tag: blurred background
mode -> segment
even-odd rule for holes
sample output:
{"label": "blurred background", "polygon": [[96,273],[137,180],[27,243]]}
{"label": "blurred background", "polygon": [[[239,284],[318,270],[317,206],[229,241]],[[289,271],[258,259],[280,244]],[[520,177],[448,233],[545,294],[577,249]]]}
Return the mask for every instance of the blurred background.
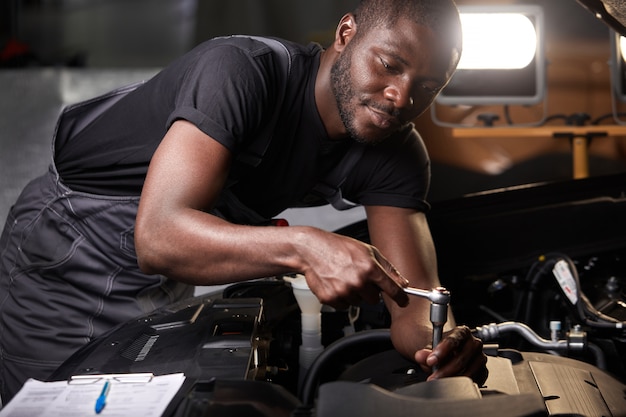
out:
{"label": "blurred background", "polygon": [[[356,4],[356,0],[3,0],[0,4],[0,215],[4,219],[9,205],[26,181],[42,172],[48,164],[51,139],[57,114],[61,107],[129,82],[148,77],[199,42],[214,36],[238,33],[279,36],[304,43],[312,41],[327,44],[332,40],[336,24],[342,15]],[[551,137],[490,136],[458,137],[453,129],[436,125],[428,112],[415,121],[429,149],[433,162],[433,179],[430,197],[433,202],[457,198],[471,193],[537,182],[572,179],[571,140]],[[524,1],[457,0],[458,5],[533,4],[543,7],[545,17],[545,51],[547,66],[547,97],[544,110],[550,115],[563,115],[554,119],[554,124],[564,124],[568,115],[581,115],[583,121],[598,118],[611,112],[610,41],[611,29],[575,0]],[[624,171],[625,137],[615,135],[595,138],[589,144],[589,172],[592,177]],[[478,123],[478,116],[498,109],[458,106],[437,109],[442,117],[460,122]],[[512,116],[518,120],[534,119],[540,110],[529,107]]]}
{"label": "blurred background", "polygon": [[61,65],[118,68],[163,66],[201,41],[211,37],[230,34],[253,34],[278,36],[302,42],[313,40],[324,41],[332,38],[335,22],[356,4],[356,0],[317,1],[249,0],[5,0],[0,8],[2,19],[2,38],[5,42],[11,38],[23,44],[31,51],[22,57],[16,56],[11,64],[4,58],[4,65]]}

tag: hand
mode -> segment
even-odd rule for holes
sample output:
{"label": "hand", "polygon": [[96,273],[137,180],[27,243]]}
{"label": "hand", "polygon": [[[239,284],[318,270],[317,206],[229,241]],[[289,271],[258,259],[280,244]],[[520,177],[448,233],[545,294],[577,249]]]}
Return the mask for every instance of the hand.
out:
{"label": "hand", "polygon": [[451,331],[446,333],[438,346],[434,349],[423,349],[416,352],[415,357],[416,362],[427,372],[432,372],[428,379],[429,380],[437,379],[450,376],[467,376],[473,379],[477,384],[482,385],[486,380],[488,375],[488,371],[486,367],[487,358],[482,349],[482,341],[472,336],[470,329],[465,326],[458,326]]}
{"label": "hand", "polygon": [[338,308],[345,308],[351,305],[358,305],[363,301],[374,304],[380,301],[381,290],[400,306],[408,305],[408,296],[404,293],[403,288],[408,285],[408,281],[402,277],[393,265],[373,246],[352,238],[318,230],[310,230],[307,234],[307,240],[301,252],[306,262],[301,271],[304,275],[310,288],[322,303]]}

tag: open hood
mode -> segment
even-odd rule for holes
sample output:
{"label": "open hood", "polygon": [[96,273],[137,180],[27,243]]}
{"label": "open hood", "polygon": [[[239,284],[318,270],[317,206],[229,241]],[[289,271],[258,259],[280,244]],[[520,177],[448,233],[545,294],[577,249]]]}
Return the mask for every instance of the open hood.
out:
{"label": "open hood", "polygon": [[622,35],[626,36],[626,0],[576,0],[583,6],[593,13],[610,27]]}

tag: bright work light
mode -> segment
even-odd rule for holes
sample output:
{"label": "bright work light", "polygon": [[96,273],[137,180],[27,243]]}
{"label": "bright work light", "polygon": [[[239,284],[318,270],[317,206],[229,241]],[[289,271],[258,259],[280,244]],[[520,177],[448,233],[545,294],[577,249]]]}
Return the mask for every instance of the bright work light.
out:
{"label": "bright work light", "polygon": [[544,23],[542,7],[534,5],[492,5],[488,6],[459,6],[463,33],[463,51],[460,63],[450,82],[438,97],[437,103],[447,105],[491,105],[504,104],[531,105],[539,103],[543,100],[545,93]]}

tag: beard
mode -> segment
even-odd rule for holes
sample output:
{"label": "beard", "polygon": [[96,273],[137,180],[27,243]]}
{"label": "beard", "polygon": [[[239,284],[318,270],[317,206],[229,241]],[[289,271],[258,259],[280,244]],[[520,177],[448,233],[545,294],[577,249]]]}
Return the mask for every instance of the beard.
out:
{"label": "beard", "polygon": [[353,140],[359,143],[367,145],[375,145],[384,141],[390,134],[367,135],[359,130],[356,120],[356,112],[358,104],[352,102],[356,97],[362,106],[369,106],[389,113],[393,110],[383,108],[366,98],[359,98],[355,92],[354,85],[350,71],[352,50],[349,44],[343,52],[333,64],[331,68],[331,86],[336,102],[341,120],[346,130]]}

